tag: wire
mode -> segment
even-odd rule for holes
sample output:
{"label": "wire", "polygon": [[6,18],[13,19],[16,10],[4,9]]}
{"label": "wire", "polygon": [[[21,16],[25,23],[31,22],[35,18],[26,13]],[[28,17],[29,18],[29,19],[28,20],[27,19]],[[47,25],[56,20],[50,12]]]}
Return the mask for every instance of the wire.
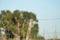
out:
{"label": "wire", "polygon": [[43,21],[47,20],[45,21],[50,20],[60,20],[60,18],[53,18],[49,19],[38,19]]}

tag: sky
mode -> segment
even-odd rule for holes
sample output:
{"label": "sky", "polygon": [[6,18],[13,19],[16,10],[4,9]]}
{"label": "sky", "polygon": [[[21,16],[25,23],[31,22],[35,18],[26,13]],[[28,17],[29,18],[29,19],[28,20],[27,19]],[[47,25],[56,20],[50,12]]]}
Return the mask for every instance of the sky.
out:
{"label": "sky", "polygon": [[[10,11],[18,10],[16,9],[23,11],[21,10],[26,11],[27,11],[35,13],[39,22],[38,21],[39,25],[39,30],[38,34],[43,36],[44,34],[44,37],[49,38],[49,37],[52,38],[56,35],[58,36],[56,37],[60,37],[60,30],[59,32],[60,26],[60,0],[0,0],[0,11],[3,10],[12,10]],[[55,35],[54,31],[55,33],[55,28],[57,33]]]}

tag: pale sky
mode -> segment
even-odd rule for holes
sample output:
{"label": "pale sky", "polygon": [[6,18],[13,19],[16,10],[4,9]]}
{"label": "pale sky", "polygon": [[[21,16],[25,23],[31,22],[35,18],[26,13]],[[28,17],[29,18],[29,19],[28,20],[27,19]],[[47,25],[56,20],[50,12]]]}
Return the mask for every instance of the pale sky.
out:
{"label": "pale sky", "polygon": [[[45,34],[45,37],[54,37],[55,34],[54,33],[55,32],[55,27],[56,27],[56,31],[59,32],[59,33],[57,33],[57,36],[60,37],[60,31],[59,30],[60,29],[60,0],[0,0],[0,12],[1,10],[12,10],[12,11],[18,9],[18,10],[23,10],[23,11],[31,11],[31,12],[34,12],[37,15],[37,18],[39,22],[39,33],[38,33],[39,35],[43,35],[43,33]],[[43,31],[45,31],[43,32]],[[50,36],[51,35],[51,36]]]}

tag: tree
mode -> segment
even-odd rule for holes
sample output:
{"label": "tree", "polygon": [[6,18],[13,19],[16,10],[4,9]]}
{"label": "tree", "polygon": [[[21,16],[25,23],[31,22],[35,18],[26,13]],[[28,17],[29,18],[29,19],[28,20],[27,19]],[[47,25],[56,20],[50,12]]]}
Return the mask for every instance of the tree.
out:
{"label": "tree", "polygon": [[[32,12],[20,11],[19,10],[16,10],[14,12],[11,12],[12,11],[6,10],[6,11],[5,10],[1,11],[1,17],[0,18],[1,18],[1,20],[0,23],[1,25],[0,26],[4,27],[5,29],[10,30],[15,35],[15,37],[17,37],[17,39],[16,40],[20,40],[23,35],[23,38],[25,38],[29,40],[29,36],[30,36],[30,34],[33,34],[33,33],[31,33],[31,29],[33,29],[35,31],[38,32],[38,26],[35,25],[37,21],[36,15],[33,13]],[[33,22],[35,22],[35,24]],[[36,27],[36,30],[35,30]],[[37,26],[35,27],[35,26]],[[7,33],[6,34],[7,35]],[[35,25],[35,26],[34,25]],[[37,34],[37,33],[36,34]],[[27,36],[26,36],[27,35]]]}
{"label": "tree", "polygon": [[29,40],[30,32],[32,27],[32,23],[37,20],[36,17],[36,15],[34,13],[30,12],[23,12],[24,14],[24,18],[26,19],[29,26],[28,27],[27,33],[26,40]]}
{"label": "tree", "polygon": [[[3,11],[5,10],[1,11],[1,16],[2,14],[1,21],[2,23],[1,24],[4,29],[12,30],[10,31],[12,32],[16,32],[15,26],[13,22],[12,21],[12,14],[9,10]],[[10,34],[5,34],[8,35]],[[7,39],[6,38],[6,40],[7,40]]]}
{"label": "tree", "polygon": [[[1,32],[3,40],[6,40],[5,30],[4,21],[5,16],[3,15],[7,12],[4,11],[1,11],[1,20],[0,18],[1,23],[0,21],[1,26],[1,30],[4,30],[2,31]],[[6,20],[6,19],[5,18],[5,20]],[[3,31],[4,31],[4,32],[3,33]]]}

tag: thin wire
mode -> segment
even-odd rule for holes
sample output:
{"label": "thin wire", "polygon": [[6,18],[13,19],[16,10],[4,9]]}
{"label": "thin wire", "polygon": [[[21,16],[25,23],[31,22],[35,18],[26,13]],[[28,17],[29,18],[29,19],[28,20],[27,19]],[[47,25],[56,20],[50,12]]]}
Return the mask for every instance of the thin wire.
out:
{"label": "thin wire", "polygon": [[60,20],[60,18],[52,18],[50,19],[38,19],[41,20]]}

